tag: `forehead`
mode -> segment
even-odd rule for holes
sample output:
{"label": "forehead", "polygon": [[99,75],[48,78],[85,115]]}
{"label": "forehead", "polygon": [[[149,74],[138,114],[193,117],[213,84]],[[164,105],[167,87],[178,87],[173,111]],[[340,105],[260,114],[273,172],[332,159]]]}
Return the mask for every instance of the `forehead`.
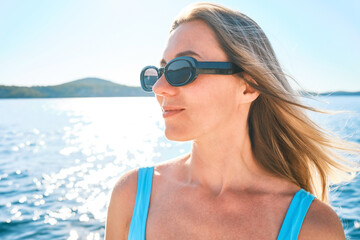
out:
{"label": "forehead", "polygon": [[177,54],[182,52],[191,51],[196,53],[199,55],[198,60],[203,61],[209,60],[216,61],[226,61],[227,57],[225,53],[220,46],[213,30],[204,22],[200,20],[194,20],[180,25],[172,32],[169,38],[163,55],[163,59],[167,62],[176,57]]}

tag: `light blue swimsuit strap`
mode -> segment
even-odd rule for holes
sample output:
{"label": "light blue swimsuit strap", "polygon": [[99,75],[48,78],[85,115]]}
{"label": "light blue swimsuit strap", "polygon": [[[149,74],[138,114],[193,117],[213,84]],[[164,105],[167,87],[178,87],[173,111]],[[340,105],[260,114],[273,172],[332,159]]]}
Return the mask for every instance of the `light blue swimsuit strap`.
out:
{"label": "light blue swimsuit strap", "polygon": [[289,207],[277,239],[280,240],[296,240],[298,237],[303,221],[308,210],[311,204],[315,197],[309,193],[302,189],[300,189],[295,195]]}
{"label": "light blue swimsuit strap", "polygon": [[147,218],[150,199],[152,183],[153,173],[153,167],[147,167],[143,168],[139,168],[138,173],[138,182],[136,198],[133,214],[131,222],[128,236],[128,240],[145,240],[145,234]]}

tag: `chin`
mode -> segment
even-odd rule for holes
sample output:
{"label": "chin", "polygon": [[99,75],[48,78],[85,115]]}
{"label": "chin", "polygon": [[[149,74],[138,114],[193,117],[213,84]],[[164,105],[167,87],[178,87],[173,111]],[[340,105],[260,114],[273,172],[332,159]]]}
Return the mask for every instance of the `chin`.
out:
{"label": "chin", "polygon": [[185,133],[185,131],[180,130],[176,131],[173,129],[167,129],[166,127],[165,132],[165,136],[168,140],[175,141],[183,142],[193,140],[193,139],[190,135]]}

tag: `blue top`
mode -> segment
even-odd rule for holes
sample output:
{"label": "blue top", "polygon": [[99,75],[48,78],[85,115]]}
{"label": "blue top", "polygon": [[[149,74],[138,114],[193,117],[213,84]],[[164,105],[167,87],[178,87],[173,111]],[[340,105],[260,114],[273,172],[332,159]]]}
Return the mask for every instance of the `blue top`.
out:
{"label": "blue top", "polygon": [[303,221],[308,210],[311,204],[315,197],[308,192],[302,189],[300,189],[294,196],[290,205],[287,212],[280,231],[277,240],[296,240],[298,237]]}
{"label": "blue top", "polygon": [[146,168],[139,168],[138,175],[138,179],[137,192],[135,204],[132,218],[129,231],[128,238],[130,240],[145,240],[145,233],[147,217],[148,211],[151,191],[153,172],[153,167],[148,167]]}
{"label": "blue top", "polygon": [[[138,172],[138,182],[136,200],[132,218],[129,231],[128,240],[145,240],[145,236],[146,224],[150,199],[152,182],[153,172],[153,167],[147,167],[145,168],[140,168]],[[302,189],[300,189],[294,196],[291,202],[284,220],[280,231],[277,240],[296,240],[300,231],[303,221],[310,205],[315,197],[309,193]]]}

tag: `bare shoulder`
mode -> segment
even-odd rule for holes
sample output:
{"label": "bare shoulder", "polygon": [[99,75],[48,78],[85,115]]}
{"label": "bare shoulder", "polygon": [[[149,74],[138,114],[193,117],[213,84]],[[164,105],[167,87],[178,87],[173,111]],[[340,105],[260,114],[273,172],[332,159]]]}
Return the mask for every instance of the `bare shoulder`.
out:
{"label": "bare shoulder", "polygon": [[138,173],[138,169],[133,169],[123,174],[119,179],[115,185],[113,189],[108,209],[106,227],[105,239],[127,239],[128,232],[135,204],[137,187]]}
{"label": "bare shoulder", "polygon": [[[125,172],[120,178],[119,178],[114,187],[112,193],[115,197],[119,195],[123,195],[125,193],[130,193],[134,190],[136,191],[137,186],[138,172],[138,168]],[[134,188],[135,186],[135,190]]]}
{"label": "bare shoulder", "polygon": [[324,203],[317,199],[314,199],[307,213],[300,231],[299,236],[299,240],[306,240],[310,239],[315,240],[344,240],[345,238],[344,232],[341,221],[333,209],[328,205]]}

